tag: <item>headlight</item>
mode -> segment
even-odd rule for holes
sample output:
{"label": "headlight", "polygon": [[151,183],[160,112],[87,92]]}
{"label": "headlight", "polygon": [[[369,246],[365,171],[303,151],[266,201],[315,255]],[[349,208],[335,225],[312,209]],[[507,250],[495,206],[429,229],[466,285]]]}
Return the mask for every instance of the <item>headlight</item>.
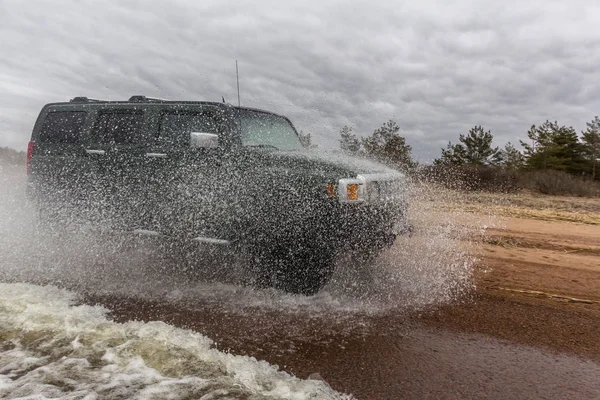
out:
{"label": "headlight", "polygon": [[330,198],[334,198],[336,193],[340,202],[345,203],[370,202],[371,203],[379,202],[396,201],[403,197],[405,189],[405,177],[401,174],[392,173],[388,174],[367,174],[359,175],[353,179],[340,179],[337,186],[331,184],[327,185],[327,191]]}

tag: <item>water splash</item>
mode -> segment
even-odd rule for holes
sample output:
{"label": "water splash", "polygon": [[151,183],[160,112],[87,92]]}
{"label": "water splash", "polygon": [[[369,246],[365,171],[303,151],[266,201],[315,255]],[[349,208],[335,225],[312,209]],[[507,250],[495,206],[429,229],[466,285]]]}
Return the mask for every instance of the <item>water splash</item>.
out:
{"label": "water splash", "polygon": [[191,307],[198,305],[230,308],[232,312],[245,312],[249,310],[273,310],[319,314],[369,314],[416,308],[453,301],[471,290],[474,284],[472,274],[475,261],[473,244],[486,228],[495,222],[493,216],[465,213],[446,205],[456,203],[457,193],[426,185],[412,185],[408,218],[414,227],[413,235],[400,237],[395,245],[375,260],[359,261],[341,257],[337,271],[331,283],[320,293],[311,297],[290,295],[271,289],[255,289],[243,260],[227,270],[220,265],[205,265],[206,270],[202,279],[192,279],[177,266],[165,259],[152,241],[124,250],[118,250],[114,241],[76,231],[69,235],[53,235],[37,229],[35,214],[24,201],[24,178],[20,173],[3,172],[0,182],[5,195],[0,201],[0,244],[4,250],[0,256],[0,280],[56,284],[93,295],[108,295],[161,301]]}
{"label": "water splash", "polygon": [[298,379],[265,362],[250,357],[236,356],[216,350],[211,340],[197,333],[176,328],[161,322],[131,322],[120,324],[106,320],[104,308],[73,304],[78,300],[73,293],[53,287],[42,287],[29,284],[0,284],[0,338],[3,343],[0,353],[0,398],[26,397],[71,399],[92,398],[120,399],[125,398],[162,399],[169,398],[260,399],[349,399],[353,397],[335,392],[323,381]]}
{"label": "water splash", "polygon": [[411,196],[408,218],[414,230],[410,235],[403,235],[398,238],[394,246],[387,250],[378,258],[365,265],[345,260],[347,268],[340,268],[329,290],[341,295],[360,299],[380,312],[386,312],[392,309],[416,309],[428,306],[443,304],[460,299],[474,289],[475,285],[473,274],[477,260],[475,247],[488,228],[497,223],[495,215],[465,213],[457,206],[459,193],[443,189],[432,185],[412,184],[410,192]]}

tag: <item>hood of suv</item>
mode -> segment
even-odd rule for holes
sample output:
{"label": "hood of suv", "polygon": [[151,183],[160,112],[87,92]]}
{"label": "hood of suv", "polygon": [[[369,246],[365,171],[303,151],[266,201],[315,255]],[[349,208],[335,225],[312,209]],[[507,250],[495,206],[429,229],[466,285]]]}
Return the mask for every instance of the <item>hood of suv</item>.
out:
{"label": "hood of suv", "polygon": [[398,171],[376,162],[359,157],[348,156],[342,153],[330,152],[313,150],[293,151],[265,150],[261,149],[256,151],[256,155],[261,161],[257,160],[262,167],[275,172],[299,174],[318,175],[332,179],[353,178],[359,175],[373,174],[394,176],[395,174],[399,178],[403,178],[404,174]]}

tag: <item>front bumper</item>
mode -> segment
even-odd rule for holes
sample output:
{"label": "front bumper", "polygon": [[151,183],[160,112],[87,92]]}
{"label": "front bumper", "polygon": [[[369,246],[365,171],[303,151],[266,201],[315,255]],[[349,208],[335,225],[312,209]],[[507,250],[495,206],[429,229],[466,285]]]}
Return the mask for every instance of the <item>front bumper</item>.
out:
{"label": "front bumper", "polygon": [[338,222],[334,230],[337,240],[339,248],[348,248],[352,250],[364,250],[369,251],[373,249],[379,249],[391,246],[395,240],[397,235],[406,229],[405,206],[395,203],[388,203],[376,205],[365,203],[363,204],[348,204],[343,206],[340,213],[337,218]]}

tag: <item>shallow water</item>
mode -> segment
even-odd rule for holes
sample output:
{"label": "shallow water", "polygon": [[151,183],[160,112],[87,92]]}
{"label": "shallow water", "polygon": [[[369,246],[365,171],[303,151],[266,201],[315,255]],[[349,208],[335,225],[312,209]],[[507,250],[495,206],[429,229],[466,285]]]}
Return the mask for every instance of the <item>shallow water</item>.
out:
{"label": "shallow water", "polygon": [[[78,295],[59,289],[26,284],[0,284],[0,325],[4,344],[0,356],[0,397],[40,394],[62,398],[83,398],[83,394],[98,393],[103,398],[117,398],[127,389],[126,396],[144,398],[175,398],[209,393],[217,398],[263,398],[256,395],[273,396],[265,398],[343,398],[342,393],[350,393],[357,399],[468,398],[504,399],[521,398],[568,399],[597,399],[600,392],[600,365],[588,360],[488,338],[484,336],[432,330],[419,325],[417,316],[394,312],[363,315],[352,313],[344,317],[303,311],[248,309],[246,313],[230,312],[225,305],[219,309],[202,303],[184,305],[156,299],[151,301],[109,296],[83,298],[86,302],[104,304],[118,323],[107,321],[103,308],[79,305]],[[301,380],[318,373],[327,383]],[[276,366],[292,375],[279,372]]]}
{"label": "shallow water", "polygon": [[45,398],[82,399],[103,398],[107,399],[136,398],[152,399],[201,397],[205,398],[258,399],[301,399],[312,398],[335,399],[349,398],[333,391],[323,382],[316,380],[307,381],[295,378],[266,363],[251,358],[226,354],[215,349],[210,339],[194,332],[182,330],[161,322],[131,322],[120,324],[107,320],[101,307],[74,305],[75,294],[52,287],[44,287],[28,284],[0,284],[0,315],[2,346],[0,353],[0,398]]}
{"label": "shallow water", "polygon": [[286,310],[242,314],[216,310],[199,303],[187,309],[181,305],[171,306],[161,301],[149,302],[113,297],[87,299],[107,305],[118,320],[142,319],[167,321],[171,324],[202,332],[215,339],[219,348],[269,361],[300,377],[306,377],[317,372],[338,391],[349,393],[360,399],[412,399],[417,398],[472,399],[512,399],[516,398],[549,399],[598,399],[600,395],[600,365],[589,360],[498,340],[481,335],[432,330],[420,325],[418,314],[394,311],[368,315],[336,315],[316,314],[308,310],[290,313]]}
{"label": "shallow water", "polygon": [[[22,175],[0,175],[0,247],[0,282],[30,282],[36,285],[1,284],[3,358],[0,367],[0,395],[14,397],[38,394],[65,398],[128,397],[178,398],[209,393],[217,398],[262,398],[269,395],[284,398],[334,398],[348,392],[361,399],[444,398],[600,398],[600,367],[593,362],[473,335],[428,330],[419,325],[418,313],[441,304],[459,301],[473,288],[472,272],[475,261],[471,243],[496,221],[495,217],[466,216],[458,212],[432,213],[428,207],[412,206],[410,217],[417,227],[414,236],[400,238],[394,247],[373,263],[365,266],[342,258],[333,281],[316,297],[293,296],[274,290],[255,289],[241,259],[230,268],[208,263],[202,266],[203,274],[192,279],[180,266],[164,258],[152,240],[115,252],[115,241],[78,231],[58,237],[36,230],[35,215],[25,202]],[[443,201],[431,188],[416,188],[412,194],[418,206]],[[105,305],[120,325],[107,321],[103,310],[86,306],[72,307],[74,299]],[[302,379],[317,372],[340,393],[334,393],[324,383],[301,380],[277,371],[276,366]],[[147,324],[131,320],[160,321]],[[176,326],[198,332],[180,331]],[[132,391],[119,392],[124,385]]]}

